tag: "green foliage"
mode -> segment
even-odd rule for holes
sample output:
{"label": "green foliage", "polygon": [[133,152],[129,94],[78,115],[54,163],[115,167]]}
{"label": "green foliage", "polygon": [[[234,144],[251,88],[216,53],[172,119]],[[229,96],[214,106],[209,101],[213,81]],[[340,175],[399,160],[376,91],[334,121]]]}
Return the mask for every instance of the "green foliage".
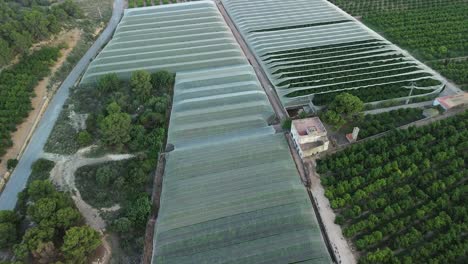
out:
{"label": "green foliage", "polygon": [[119,151],[123,146],[124,144],[131,140],[130,139],[131,118],[129,114],[120,112],[120,108],[116,103],[112,103],[107,107],[109,114],[100,122],[99,126],[103,141],[106,145],[116,147]]}
{"label": "green foliage", "polygon": [[281,125],[284,130],[288,130],[288,132],[291,128],[292,123],[292,119],[290,118],[288,118],[284,120]]}
{"label": "green foliage", "polygon": [[336,112],[332,110],[328,110],[322,115],[322,119],[328,124],[332,125],[337,129],[338,129],[346,123],[346,121],[341,115]]}
{"label": "green foliage", "polygon": [[120,87],[120,81],[118,78],[117,74],[113,73],[112,73],[104,75],[98,81],[97,87],[100,92],[104,94],[117,91]]}
{"label": "green foliage", "polygon": [[0,249],[12,246],[12,244],[16,242],[17,238],[17,230],[19,222],[19,219],[15,212],[11,211],[0,211]]}
{"label": "green foliage", "polygon": [[13,169],[17,166],[18,162],[18,160],[16,159],[9,159],[7,162],[7,169],[9,170]]}
{"label": "green foliage", "polygon": [[94,230],[87,226],[81,227],[73,227],[66,231],[61,249],[64,255],[65,259],[74,263],[86,263],[87,258],[91,252],[93,252],[101,243],[100,236],[98,232]]}
{"label": "green foliage", "polygon": [[151,83],[154,90],[160,95],[170,93],[174,84],[175,80],[175,75],[167,71],[162,70],[151,74]]}
{"label": "green foliage", "polygon": [[50,173],[51,169],[55,166],[55,162],[45,159],[40,159],[36,160],[31,167],[31,175],[29,179],[30,183],[31,182],[35,180],[45,180],[49,178]]}
{"label": "green foliage", "polygon": [[343,114],[347,116],[349,116],[359,112],[363,110],[364,106],[363,102],[357,97],[351,94],[345,92],[340,94],[336,96],[332,102],[328,107],[328,109],[334,111],[339,114]]}
{"label": "green foliage", "polygon": [[130,205],[128,207],[127,205],[127,210],[126,214],[128,218],[133,224],[133,225],[137,227],[144,228],[148,219],[149,214],[151,211],[151,202],[148,196],[146,195],[140,195],[140,197],[132,201]]}
{"label": "green foliage", "polygon": [[362,256],[360,263],[454,263],[464,258],[466,247],[463,231],[467,229],[468,212],[466,203],[462,197],[467,187],[466,181],[467,177],[466,151],[468,139],[468,111],[456,116],[422,127],[411,127],[406,130],[396,130],[381,138],[354,145],[323,160],[318,160],[317,172],[321,173],[322,182],[326,189],[326,195],[337,214],[336,222],[342,225],[344,235],[353,240]]}
{"label": "green foliage", "polygon": [[33,87],[37,84],[37,82],[50,72],[49,67],[58,57],[60,51],[56,48],[43,48],[21,59],[19,63],[12,67],[4,70],[0,74],[0,155],[4,154],[6,148],[12,145],[10,133],[16,129],[16,125],[20,123],[28,114],[31,109],[30,99]]}
{"label": "green foliage", "polygon": [[[13,247],[15,255],[18,259],[26,259],[31,256],[39,263],[48,263],[62,260],[65,252],[59,250],[56,246],[64,243],[64,235],[66,231],[79,225],[82,221],[81,215],[75,207],[69,194],[58,192],[48,180],[35,180],[29,184],[25,193],[21,199],[27,207],[26,219],[32,221],[33,227],[26,230],[22,238],[21,242]],[[46,162],[35,162],[36,170],[49,165]]]}
{"label": "green foliage", "polygon": [[151,95],[152,91],[151,76],[147,71],[140,70],[138,71],[133,72],[130,81],[130,85],[134,94],[136,98],[138,98],[140,102],[145,103]]}
{"label": "green foliage", "polygon": [[92,135],[87,131],[85,129],[84,131],[80,131],[77,136],[77,141],[79,145],[83,147],[86,146],[90,145],[93,141]]}
{"label": "green foliage", "polygon": [[77,4],[70,0],[67,0],[59,4],[56,4],[51,7],[41,7],[34,5],[25,5],[28,7],[19,7],[11,1],[0,0],[0,66],[7,64],[16,53],[22,55],[28,51],[32,44],[41,40],[48,38],[53,34],[58,33],[64,26],[66,22],[71,21],[72,18],[80,18],[82,13]]}
{"label": "green foliage", "polygon": [[415,121],[423,118],[422,114],[423,110],[418,108],[403,108],[373,115],[372,114],[366,115],[363,119],[359,121],[351,122],[351,127],[355,126],[360,127],[359,138],[364,138],[387,131]]}

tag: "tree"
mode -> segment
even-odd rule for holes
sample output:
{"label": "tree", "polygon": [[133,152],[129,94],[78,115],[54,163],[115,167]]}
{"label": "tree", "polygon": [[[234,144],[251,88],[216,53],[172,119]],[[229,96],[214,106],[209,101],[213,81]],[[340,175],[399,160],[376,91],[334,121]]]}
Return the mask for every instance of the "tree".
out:
{"label": "tree", "polygon": [[16,223],[8,222],[0,222],[0,249],[5,248],[10,246],[16,241],[17,237],[17,230]]}
{"label": "tree", "polygon": [[130,134],[131,122],[131,118],[128,114],[120,112],[120,107],[118,108],[115,107],[116,104],[110,104],[108,108],[110,114],[101,121],[99,125],[102,136],[102,140],[108,145],[115,146],[119,149],[126,143],[131,139]]}
{"label": "tree", "polygon": [[173,85],[174,81],[174,75],[171,73],[167,71],[162,70],[154,73],[151,76],[151,82],[154,89],[160,94],[168,93],[171,89]]}
{"label": "tree", "polygon": [[56,212],[56,221],[57,221],[56,225],[64,230],[76,225],[80,222],[82,218],[81,215],[78,210],[75,209],[71,207],[68,207],[60,209]]}
{"label": "tree", "polygon": [[37,260],[37,262],[42,264],[53,263],[58,260],[59,254],[58,250],[55,247],[54,243],[49,241],[44,243],[39,243],[38,247],[34,250],[32,252],[33,257]]}
{"label": "tree", "polygon": [[130,84],[131,87],[133,92],[140,101],[142,103],[149,99],[152,91],[151,79],[151,75],[146,71],[142,70],[138,70],[133,72],[131,77]]}
{"label": "tree", "polygon": [[48,30],[49,23],[47,19],[47,16],[42,12],[39,10],[35,9],[30,11],[26,11],[24,15],[24,20],[23,22],[26,27],[32,35],[34,39],[39,40],[48,37],[49,33],[49,28]]}
{"label": "tree", "polygon": [[127,216],[132,222],[135,227],[143,227],[146,225],[147,219],[151,211],[151,203],[147,195],[146,194],[142,194],[138,198],[131,202],[127,209]]}
{"label": "tree", "polygon": [[0,67],[9,63],[13,56],[13,53],[8,43],[4,40],[0,38]]}
{"label": "tree", "polygon": [[98,84],[97,84],[99,92],[105,94],[116,91],[120,90],[120,81],[116,73],[110,73],[103,76],[98,80]]}
{"label": "tree", "polygon": [[337,130],[347,122],[336,112],[332,110],[327,110],[323,117],[324,121],[329,124],[333,125]]}
{"label": "tree", "polygon": [[338,95],[337,95],[329,106],[328,109],[332,110],[339,114],[343,114],[347,116],[349,116],[355,113],[362,111],[364,107],[364,103],[359,99],[359,97],[352,95],[348,93],[342,93]]}
{"label": "tree", "polygon": [[48,196],[56,192],[55,188],[50,181],[46,180],[37,180],[32,182],[29,186],[27,190],[27,192],[30,198],[34,201]]}
{"label": "tree", "polygon": [[116,232],[123,234],[127,233],[131,230],[132,226],[132,222],[126,217],[121,217],[113,222],[112,227]]}
{"label": "tree", "polygon": [[58,209],[57,207],[58,207],[56,200],[52,198],[42,198],[38,200],[33,204],[29,206],[27,211],[29,216],[37,223],[39,223],[44,220],[51,220],[55,213]]}
{"label": "tree", "polygon": [[87,226],[80,227],[72,227],[66,232],[61,250],[66,260],[72,261],[74,263],[85,263],[89,254],[93,252],[101,243],[100,236],[98,232]]}
{"label": "tree", "polygon": [[7,169],[9,170],[13,169],[17,166],[18,162],[18,160],[16,159],[9,159],[7,162]]}
{"label": "tree", "polygon": [[88,131],[84,130],[82,131],[80,131],[77,136],[77,141],[80,146],[87,146],[91,144],[93,140],[92,136],[91,135]]}
{"label": "tree", "polygon": [[38,226],[27,229],[25,234],[23,237],[23,241],[27,246],[30,252],[31,251],[36,250],[41,243],[44,243],[52,240],[55,234],[55,232],[54,228],[50,227],[39,227]]}

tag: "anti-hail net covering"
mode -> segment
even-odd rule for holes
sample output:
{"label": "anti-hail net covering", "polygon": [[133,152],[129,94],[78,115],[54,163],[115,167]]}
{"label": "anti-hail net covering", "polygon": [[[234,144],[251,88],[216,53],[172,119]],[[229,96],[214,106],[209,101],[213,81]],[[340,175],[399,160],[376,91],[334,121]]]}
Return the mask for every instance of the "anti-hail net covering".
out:
{"label": "anti-hail net covering", "polygon": [[174,145],[174,150],[166,154],[166,163],[160,209],[155,230],[153,257],[153,263],[294,263],[330,263],[330,259],[322,238],[311,203],[298,175],[283,134],[277,134],[269,124],[274,117],[274,112],[252,68],[249,64],[213,2],[209,0],[182,4],[127,10],[112,40],[90,65],[83,78],[82,83],[92,83],[107,73],[117,73],[120,78],[128,80],[133,71],[141,69],[153,72],[159,70],[169,70],[176,73],[176,77],[168,136],[168,144]]}
{"label": "anti-hail net covering", "polygon": [[[323,104],[328,100],[319,99],[345,91],[354,93],[366,102],[370,102],[400,97],[415,96],[423,96],[440,93],[445,82],[442,77],[347,14],[325,0],[297,0],[293,1],[277,0],[221,0],[228,13],[264,68],[270,80],[276,88],[282,102],[287,106],[303,105],[313,100],[314,104]],[[384,92],[388,96],[381,96]]]}
{"label": "anti-hail net covering", "polygon": [[161,7],[151,7],[126,10],[125,14],[117,28],[113,38],[96,58],[90,64],[83,78],[81,83],[90,83],[94,82],[104,75],[110,73],[115,73],[122,79],[129,79],[134,70],[145,70],[152,72],[164,69],[173,72],[197,70],[208,68],[247,64],[246,60],[221,15],[214,4],[209,1],[200,1],[196,3],[180,4]]}

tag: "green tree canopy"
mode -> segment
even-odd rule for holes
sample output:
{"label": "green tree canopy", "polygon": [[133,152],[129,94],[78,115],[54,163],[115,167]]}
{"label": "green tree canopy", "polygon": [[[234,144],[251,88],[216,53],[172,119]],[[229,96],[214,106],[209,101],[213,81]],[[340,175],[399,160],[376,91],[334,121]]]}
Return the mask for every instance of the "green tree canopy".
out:
{"label": "green tree canopy", "polygon": [[151,82],[154,89],[160,94],[168,93],[171,88],[172,88],[174,81],[174,74],[164,70],[160,71],[158,71],[152,74],[151,77]]}
{"label": "green tree canopy", "polygon": [[61,249],[65,258],[66,259],[74,263],[85,263],[88,255],[96,249],[101,243],[100,236],[98,232],[87,226],[80,227],[73,227],[66,231]]}
{"label": "green tree canopy", "polygon": [[142,103],[144,103],[150,96],[152,91],[151,76],[147,71],[142,70],[138,70],[133,72],[131,77],[130,84],[131,87],[133,92],[140,101]]}
{"label": "green tree canopy", "polygon": [[348,93],[342,93],[338,95],[337,95],[329,106],[328,109],[334,111],[339,114],[343,114],[348,116],[358,112],[362,111],[364,107],[364,103],[359,99],[359,97],[352,95]]}
{"label": "green tree canopy", "polygon": [[110,73],[101,77],[98,81],[97,87],[100,92],[105,94],[106,93],[117,91],[120,89],[121,84],[119,79],[116,73]]}
{"label": "green tree canopy", "polygon": [[120,112],[120,107],[115,103],[111,103],[107,109],[109,113],[100,123],[99,125],[103,140],[107,145],[111,146],[115,146],[120,149],[121,147],[131,139],[130,134],[131,122],[131,118],[129,114]]}
{"label": "green tree canopy", "polygon": [[12,211],[0,211],[0,248],[3,248],[11,246],[15,241],[16,243],[17,235],[17,226],[19,222],[18,216]]}

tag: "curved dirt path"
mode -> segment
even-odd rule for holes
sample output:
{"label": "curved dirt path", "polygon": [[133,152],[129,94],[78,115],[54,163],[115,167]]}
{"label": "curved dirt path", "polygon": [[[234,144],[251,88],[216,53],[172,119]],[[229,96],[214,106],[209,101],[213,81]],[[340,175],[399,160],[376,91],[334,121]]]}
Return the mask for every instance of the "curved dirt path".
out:
{"label": "curved dirt path", "polygon": [[50,174],[51,181],[57,185],[60,189],[69,191],[74,202],[77,208],[83,216],[87,224],[102,235],[102,257],[99,257],[91,263],[109,263],[112,253],[112,249],[107,239],[107,235],[104,235],[106,226],[106,222],[100,215],[100,211],[107,212],[120,210],[120,205],[117,204],[111,207],[97,209],[88,204],[82,199],[80,191],[76,188],[75,181],[75,173],[77,169],[83,166],[102,163],[109,161],[115,161],[129,159],[135,156],[132,154],[122,154],[118,155],[112,154],[108,154],[104,156],[96,158],[88,158],[84,156],[95,146],[91,146],[79,150],[78,152],[72,155],[62,155],[50,153],[44,153],[42,157],[51,160],[55,162],[55,165]]}

